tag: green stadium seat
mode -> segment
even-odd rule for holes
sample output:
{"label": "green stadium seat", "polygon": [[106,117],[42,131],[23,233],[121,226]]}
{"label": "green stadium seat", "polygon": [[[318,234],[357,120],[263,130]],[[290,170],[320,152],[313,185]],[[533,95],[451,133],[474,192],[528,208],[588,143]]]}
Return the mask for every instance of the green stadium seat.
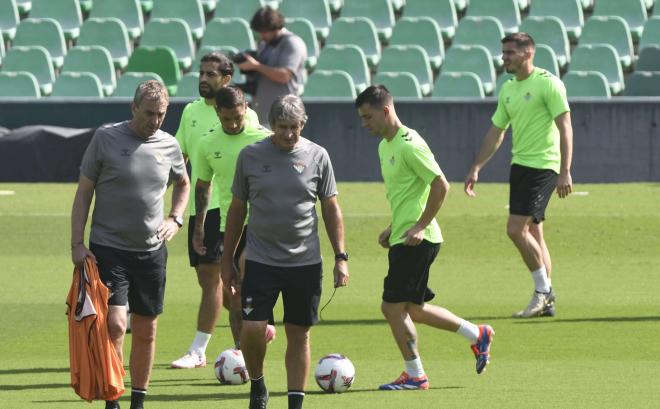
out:
{"label": "green stadium seat", "polygon": [[622,66],[625,69],[630,68],[633,61],[634,53],[633,45],[630,32],[627,23],[623,18],[616,16],[592,16],[585,23],[579,45],[598,44],[602,43],[612,45],[617,52]]}
{"label": "green stadium seat", "polygon": [[343,17],[336,20],[333,24],[325,45],[340,45],[353,44],[361,48],[365,55],[368,63],[370,67],[374,67],[379,63],[381,56],[381,48],[376,29],[373,23],[369,18],[363,17]]}
{"label": "green stadium seat", "polygon": [[152,10],[154,6],[154,1],[152,0],[140,0],[140,6],[144,14],[149,14]]}
{"label": "green stadium seat", "polygon": [[21,97],[40,98],[41,96],[38,82],[35,76],[29,72],[22,71],[20,72],[0,72],[0,97]]}
{"label": "green stadium seat", "polygon": [[57,21],[61,27],[67,40],[74,40],[78,38],[83,20],[80,5],[78,0],[32,0],[33,7],[30,13],[30,18],[35,18],[39,19],[46,18],[51,18]]}
{"label": "green stadium seat", "polygon": [[514,77],[514,76],[515,75],[504,72],[503,73],[499,75],[496,81],[496,87],[493,95],[497,97],[498,96],[503,85],[506,82]]}
{"label": "green stadium seat", "polygon": [[37,46],[24,47],[22,46],[14,46],[8,50],[3,62],[2,72],[19,72],[24,71],[29,72],[34,75],[38,82],[42,95],[49,95],[52,91],[52,85],[55,80],[55,75],[52,60],[48,51],[45,47]]}
{"label": "green stadium seat", "polygon": [[420,45],[428,54],[431,64],[433,70],[438,70],[442,63],[444,56],[444,44],[440,30],[436,22],[429,17],[401,17],[395,26],[390,41],[390,45]]}
{"label": "green stadium seat", "polygon": [[564,83],[568,97],[611,97],[610,88],[606,77],[601,72],[593,71],[568,71],[562,79]]}
{"label": "green stadium seat", "polygon": [[62,72],[89,72],[95,74],[100,81],[105,95],[111,95],[116,85],[116,80],[115,71],[110,53],[104,48],[100,46],[76,46],[70,50],[66,57],[62,68]]}
{"label": "green stadium seat", "polygon": [[[656,45],[660,45],[660,16],[654,16],[649,19],[645,25],[643,33],[639,43],[639,50],[643,50],[645,47]],[[660,8],[660,6],[657,6],[656,9]]]}
{"label": "green stadium seat", "polygon": [[469,4],[469,0],[451,0],[455,8],[458,12],[462,12],[465,11],[465,10]]}
{"label": "green stadium seat", "polygon": [[608,44],[594,44],[590,45],[580,45],[573,51],[571,63],[569,67],[569,71],[597,71],[602,73],[606,78],[610,87],[611,93],[615,95],[621,92],[625,86],[621,67],[616,49],[612,46]]}
{"label": "green stadium seat", "polygon": [[95,18],[107,18],[112,17],[120,19],[125,25],[131,39],[136,39],[142,35],[144,27],[142,10],[138,0],[95,0],[94,5],[90,13],[90,17]]}
{"label": "green stadium seat", "polygon": [[341,17],[365,17],[371,19],[375,26],[379,37],[383,42],[387,42],[391,36],[393,28],[395,24],[395,18],[392,6],[389,0],[345,0],[342,8]]}
{"label": "green stadium seat", "polygon": [[329,33],[332,23],[330,7],[326,0],[307,0],[303,1],[295,0],[283,0],[278,10],[287,18],[304,18],[309,20],[314,28],[320,41],[325,41]]}
{"label": "green stadium seat", "polygon": [[365,55],[361,49],[354,45],[327,45],[321,51],[316,68],[316,70],[338,71],[346,71],[351,77],[355,85],[357,94],[361,92],[371,83],[370,78],[370,73]]}
{"label": "green stadium seat", "polygon": [[251,20],[256,11],[262,7],[262,0],[220,0],[217,4],[214,16],[217,18],[240,18],[248,22]]}
{"label": "green stadium seat", "polygon": [[496,76],[491,54],[485,47],[480,45],[466,46],[457,45],[451,47],[446,51],[445,58],[441,73],[448,72],[473,72],[480,78],[486,95],[490,95],[494,90]]}
{"label": "green stadium seat", "polygon": [[395,98],[414,98],[421,99],[423,93],[417,77],[409,72],[378,72],[373,80],[373,84],[379,84],[385,86]]}
{"label": "green stadium seat", "polygon": [[82,97],[103,97],[103,92],[101,83],[96,75],[88,72],[63,72],[58,77],[53,87],[52,97],[73,97],[77,98]]}
{"label": "green stadium seat", "polygon": [[432,19],[436,22],[440,29],[443,37],[447,41],[452,39],[455,35],[455,31],[458,21],[456,10],[452,0],[408,0],[402,14],[405,17],[427,17]]}
{"label": "green stadium seat", "polygon": [[55,68],[61,68],[64,58],[66,54],[66,46],[64,36],[61,28],[58,22],[53,19],[46,18],[42,19],[33,19],[29,18],[22,21],[17,28],[16,35],[13,42],[13,46],[43,46],[49,53]]}
{"label": "green stadium seat", "polygon": [[356,98],[356,87],[350,75],[344,71],[335,71],[315,70],[309,77],[306,82],[303,97],[330,97],[334,98],[343,97],[349,98],[352,100]]}
{"label": "green stadium seat", "polygon": [[93,6],[93,0],[81,0],[79,1],[80,7],[80,9],[83,14],[88,14],[91,10]]}
{"label": "green stadium seat", "polygon": [[203,8],[204,13],[206,13],[210,14],[214,12],[216,8],[217,2],[216,0],[200,0],[201,4]]}
{"label": "green stadium seat", "polygon": [[528,10],[531,0],[517,0],[516,3],[518,7],[519,11],[521,11]]}
{"label": "green stadium seat", "polygon": [[149,22],[145,25],[145,30],[140,42],[140,46],[150,46],[152,47],[163,46],[171,48],[175,53],[180,67],[184,70],[190,69],[194,57],[195,49],[190,30],[186,22],[182,19],[163,19],[151,18]]}
{"label": "green stadium seat", "polygon": [[498,19],[494,17],[477,17],[467,16],[460,21],[452,45],[481,45],[488,49],[493,59],[494,66],[499,70],[503,66],[502,55],[502,47],[501,40],[504,36],[504,30]]}
{"label": "green stadium seat", "polygon": [[534,66],[536,66],[545,69],[554,75],[558,77],[560,76],[560,72],[558,64],[556,55],[551,47],[547,45],[543,44],[538,44],[537,43],[533,62]]}
{"label": "green stadium seat", "polygon": [[541,17],[529,16],[521,24],[520,31],[530,34],[534,39],[536,44],[544,44],[552,48],[556,56],[559,67],[562,69],[570,62],[570,45],[565,27],[559,18],[551,16]]}
{"label": "green stadium seat", "polygon": [[0,0],[0,31],[4,40],[12,41],[16,33],[16,29],[20,20],[17,6],[14,0]]}
{"label": "green stadium seat", "polygon": [[30,11],[32,7],[32,0],[16,0],[16,4],[18,8],[19,14],[22,16],[26,16]]}
{"label": "green stadium seat", "polygon": [[238,18],[215,18],[208,23],[206,29],[205,34],[201,42],[201,46],[230,46],[234,47],[240,51],[251,50],[257,49],[252,32],[248,24],[245,20]]}
{"label": "green stadium seat", "polygon": [[404,46],[398,45],[392,45],[384,49],[381,61],[378,67],[378,72],[409,72],[417,78],[423,95],[430,95],[433,85],[433,75],[428,55],[424,49],[418,45],[408,45]]}
{"label": "green stadium seat", "polygon": [[432,96],[444,98],[484,98],[485,96],[480,78],[475,74],[471,72],[444,72],[436,79],[433,91]]}
{"label": "green stadium seat", "polygon": [[151,72],[126,72],[118,79],[116,88],[112,96],[115,97],[128,97],[133,98],[135,94],[135,91],[138,85],[148,80],[156,80],[164,84],[164,82],[158,74]]}
{"label": "green stadium seat", "polygon": [[184,20],[187,24],[195,41],[199,40],[203,37],[205,25],[205,21],[204,12],[200,0],[159,0],[154,3],[154,7],[150,16],[151,19],[160,18],[166,19],[179,18]]}
{"label": "green stadium seat", "polygon": [[327,2],[329,6],[332,13],[339,13],[339,12],[343,6],[344,0],[327,0]]}
{"label": "green stadium seat", "polygon": [[2,64],[2,59],[4,58],[5,54],[5,49],[4,42],[0,37],[0,67]]}
{"label": "green stadium seat", "polygon": [[515,0],[470,0],[468,9],[467,10],[467,16],[491,16],[497,18],[501,23],[506,34],[509,33],[517,32],[521,21],[519,10]]}
{"label": "green stadium seat", "polygon": [[647,46],[640,51],[638,59],[635,66],[635,70],[642,71],[660,71],[660,44],[655,44]]}
{"label": "green stadium seat", "polygon": [[194,98],[195,99],[199,97],[199,73],[195,72],[191,72],[182,76],[177,85],[177,92],[176,97]]}
{"label": "green stadium seat", "polygon": [[554,16],[560,19],[564,25],[570,40],[575,41],[579,40],[584,22],[584,16],[582,7],[578,0],[534,0],[530,8],[529,16],[542,17]]}
{"label": "green stadium seat", "polygon": [[140,46],[134,51],[129,60],[127,68],[127,72],[152,72],[158,74],[163,80],[168,89],[169,95],[176,95],[176,87],[181,75],[175,53],[171,48],[163,46],[154,47]]}
{"label": "green stadium seat", "polygon": [[315,66],[320,52],[320,48],[314,27],[310,21],[304,18],[286,18],[286,28],[300,37],[305,43],[307,50],[307,54],[306,67],[312,70]]}
{"label": "green stadium seat", "polygon": [[623,18],[628,26],[633,40],[637,41],[641,38],[645,23],[647,19],[646,5],[644,4],[644,0],[599,0],[594,3],[593,16],[617,16]]}
{"label": "green stadium seat", "polygon": [[101,46],[108,50],[113,60],[114,66],[118,69],[124,69],[128,63],[128,59],[131,53],[131,46],[128,33],[126,27],[122,21],[116,18],[89,18],[82,25],[80,35],[76,44],[83,46],[92,46],[96,45]]}
{"label": "green stadium seat", "polygon": [[655,72],[647,71],[636,71],[627,78],[626,85],[625,95],[630,96],[660,96],[660,72],[656,71]]}
{"label": "green stadium seat", "polygon": [[649,11],[653,8],[656,3],[656,0],[644,0],[643,2],[645,7],[647,11]]}

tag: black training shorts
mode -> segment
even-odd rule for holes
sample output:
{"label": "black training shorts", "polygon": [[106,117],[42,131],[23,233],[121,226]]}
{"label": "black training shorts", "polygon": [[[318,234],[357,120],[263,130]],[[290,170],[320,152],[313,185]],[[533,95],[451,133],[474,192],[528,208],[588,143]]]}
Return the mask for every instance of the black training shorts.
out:
{"label": "black training shorts", "polygon": [[433,292],[427,287],[431,263],[435,260],[440,248],[440,243],[432,243],[424,239],[418,246],[409,246],[398,244],[391,247],[388,254],[389,264],[388,273],[384,280],[383,301],[390,303],[411,302],[422,306],[426,301],[430,301],[434,296]]}
{"label": "black training shorts", "polygon": [[201,264],[209,264],[220,263],[222,251],[223,238],[220,231],[220,212],[219,208],[208,210],[205,220],[204,229],[204,245],[207,249],[206,255],[200,255],[195,252],[193,245],[193,237],[195,225],[195,215],[190,215],[188,225],[188,250],[190,266],[195,267]]}
{"label": "black training shorts", "polygon": [[548,169],[539,169],[513,164],[511,168],[509,181],[510,185],[509,212],[512,215],[531,216],[534,223],[542,223],[545,219],[545,211],[554,190],[557,184],[558,174],[552,170]]}

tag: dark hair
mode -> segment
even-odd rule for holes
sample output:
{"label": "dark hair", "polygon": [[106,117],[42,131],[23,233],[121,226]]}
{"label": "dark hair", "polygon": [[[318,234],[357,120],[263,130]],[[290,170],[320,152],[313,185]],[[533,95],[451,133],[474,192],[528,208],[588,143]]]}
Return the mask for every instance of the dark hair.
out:
{"label": "dark hair", "polygon": [[261,32],[279,30],[284,27],[284,16],[276,10],[268,6],[258,9],[250,21],[250,28],[256,32]]}
{"label": "dark hair", "polygon": [[393,100],[392,96],[387,88],[383,85],[371,85],[358,95],[355,101],[355,107],[358,108],[365,104],[368,104],[375,107],[382,107],[391,104]]}
{"label": "dark hair", "polygon": [[218,63],[218,71],[223,75],[229,75],[233,76],[234,72],[234,67],[231,61],[227,56],[222,53],[218,51],[213,51],[201,57],[201,63],[209,62]]}
{"label": "dark hair", "polygon": [[234,85],[230,85],[220,88],[216,93],[215,100],[217,109],[218,108],[232,109],[238,106],[245,104],[245,99],[244,94],[241,89]]}
{"label": "dark hair", "polygon": [[514,42],[517,48],[530,48],[535,49],[535,42],[532,37],[528,34],[524,32],[518,32],[517,33],[507,34],[501,41],[502,45],[509,42]]}

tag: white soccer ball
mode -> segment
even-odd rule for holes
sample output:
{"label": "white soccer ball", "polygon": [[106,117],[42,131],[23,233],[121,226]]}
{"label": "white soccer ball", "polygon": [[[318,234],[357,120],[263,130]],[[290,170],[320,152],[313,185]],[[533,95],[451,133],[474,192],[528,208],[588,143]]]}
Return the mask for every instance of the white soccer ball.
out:
{"label": "white soccer ball", "polygon": [[328,393],[341,393],[347,391],[353,383],[355,378],[355,369],[351,361],[343,355],[334,353],[325,356],[318,361],[315,371],[315,378],[317,383],[322,390]]}
{"label": "white soccer ball", "polygon": [[240,350],[232,349],[227,349],[221,353],[216,360],[214,367],[215,375],[222,385],[239,385],[247,383],[249,378],[242,352]]}

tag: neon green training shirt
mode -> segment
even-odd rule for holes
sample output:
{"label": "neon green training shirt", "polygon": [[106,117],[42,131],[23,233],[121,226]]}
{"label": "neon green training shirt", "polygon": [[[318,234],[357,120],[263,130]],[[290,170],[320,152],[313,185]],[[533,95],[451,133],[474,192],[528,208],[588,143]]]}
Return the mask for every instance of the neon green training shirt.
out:
{"label": "neon green training shirt", "polygon": [[228,135],[220,125],[202,138],[199,150],[199,169],[198,178],[204,181],[213,181],[213,191],[218,193],[221,218],[220,231],[225,232],[226,217],[233,195],[231,190],[235,174],[237,158],[242,149],[269,136],[272,132],[257,123],[248,123],[240,134]]}
{"label": "neon green training shirt", "polygon": [[[416,224],[425,209],[430,190],[430,183],[442,172],[426,142],[416,131],[402,126],[390,142],[386,138],[380,142],[378,150],[381,166],[381,170],[392,215],[391,233],[389,242],[391,246],[405,242],[403,236],[406,231]],[[438,222],[434,219],[424,230],[424,238],[433,243],[441,243],[443,239]]]}
{"label": "neon green training shirt", "polygon": [[570,111],[566,96],[566,90],[561,80],[544,69],[536,67],[530,76],[522,81],[518,81],[515,77],[505,82],[500,91],[497,108],[492,118],[492,122],[497,128],[505,129],[511,124],[513,133],[512,146],[512,163],[538,169],[550,169],[559,174],[561,161],[560,142],[560,135],[554,119],[561,114]]}
{"label": "neon green training shirt", "polygon": [[[216,113],[214,105],[207,105],[204,98],[200,98],[186,105],[182,114],[179,127],[175,136],[178,142],[182,152],[191,161],[191,193],[189,196],[189,203],[188,207],[190,215],[196,215],[194,194],[195,186],[199,172],[198,167],[199,161],[198,157],[199,143],[203,136],[214,129],[220,127],[220,123]],[[219,193],[214,191],[210,200],[208,210],[214,209],[219,207]],[[248,107],[247,116],[247,122],[258,124],[259,122],[256,112]]]}

